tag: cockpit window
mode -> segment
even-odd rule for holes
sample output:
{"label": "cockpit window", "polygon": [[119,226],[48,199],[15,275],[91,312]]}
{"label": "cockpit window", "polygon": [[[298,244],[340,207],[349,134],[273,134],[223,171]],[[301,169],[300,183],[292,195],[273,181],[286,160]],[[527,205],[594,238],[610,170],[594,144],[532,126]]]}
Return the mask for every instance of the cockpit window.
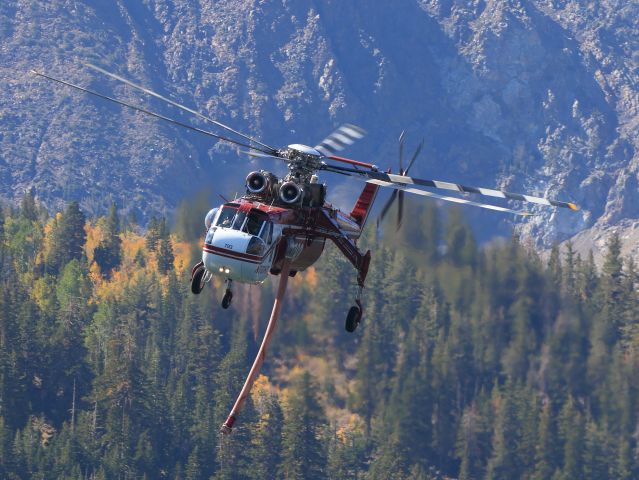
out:
{"label": "cockpit window", "polygon": [[244,232],[257,237],[268,244],[271,240],[273,227],[272,223],[268,221],[268,215],[254,208],[248,212],[244,211],[239,211],[238,207],[225,205],[219,214],[216,226],[230,228]]}
{"label": "cockpit window", "polygon": [[271,222],[266,222],[263,226],[259,234],[259,236],[262,240],[268,244],[272,243],[271,242],[272,237],[273,225]]}
{"label": "cockpit window", "polygon": [[245,227],[245,231],[251,235],[257,236],[260,232],[264,219],[261,215],[257,215],[255,212],[251,212],[248,217]]}
{"label": "cockpit window", "polygon": [[205,226],[207,230],[211,227],[213,221],[219,210],[220,209],[216,207],[216,208],[211,209],[207,214],[205,218]]}
{"label": "cockpit window", "polygon": [[266,222],[267,224],[268,216],[259,210],[254,209],[249,212],[244,223],[241,228],[244,232],[254,236],[259,236],[263,229]]}
{"label": "cockpit window", "polygon": [[231,228],[235,230],[242,230],[244,224],[246,219],[246,212],[240,211],[238,211],[234,218],[232,222]]}
{"label": "cockpit window", "polygon": [[233,218],[238,210],[236,207],[224,206],[221,211],[218,218],[216,225],[222,227],[230,227],[232,223]]}
{"label": "cockpit window", "polygon": [[263,255],[266,250],[266,247],[263,241],[259,237],[253,236],[250,240],[247,247],[246,253],[254,255]]}

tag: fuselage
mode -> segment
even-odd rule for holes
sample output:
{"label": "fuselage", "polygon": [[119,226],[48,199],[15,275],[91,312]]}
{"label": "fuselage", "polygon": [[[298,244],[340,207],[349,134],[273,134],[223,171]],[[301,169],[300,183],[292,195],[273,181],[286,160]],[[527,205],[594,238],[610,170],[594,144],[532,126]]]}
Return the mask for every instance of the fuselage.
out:
{"label": "fuselage", "polygon": [[226,203],[211,211],[207,217],[207,231],[203,248],[202,260],[206,269],[214,275],[243,283],[258,284],[264,281],[269,273],[278,273],[285,255],[291,263],[291,272],[303,271],[317,261],[321,255],[326,239],[335,234],[335,226],[339,229],[340,233],[350,239],[357,239],[361,233],[361,228],[353,218],[328,204],[321,207],[287,207],[269,205],[244,197],[235,201]]}

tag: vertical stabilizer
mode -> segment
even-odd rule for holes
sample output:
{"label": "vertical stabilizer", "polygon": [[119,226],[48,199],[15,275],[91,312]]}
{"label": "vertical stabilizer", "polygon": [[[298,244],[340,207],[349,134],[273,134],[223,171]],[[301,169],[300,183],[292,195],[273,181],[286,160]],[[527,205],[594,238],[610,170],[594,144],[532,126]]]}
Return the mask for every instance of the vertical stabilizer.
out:
{"label": "vertical stabilizer", "polygon": [[367,183],[359,197],[350,215],[357,223],[363,229],[373,204],[379,188],[379,186],[375,184]]}

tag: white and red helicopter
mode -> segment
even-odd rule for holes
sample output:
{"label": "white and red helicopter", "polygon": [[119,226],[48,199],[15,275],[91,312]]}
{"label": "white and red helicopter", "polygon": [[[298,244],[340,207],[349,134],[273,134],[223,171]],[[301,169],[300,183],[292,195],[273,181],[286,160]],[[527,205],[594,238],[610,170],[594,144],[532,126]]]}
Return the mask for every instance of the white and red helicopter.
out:
{"label": "white and red helicopter", "polygon": [[[362,252],[357,245],[380,187],[388,187],[395,190],[381,211],[378,221],[384,217],[394,201],[398,201],[398,227],[401,221],[404,192],[456,203],[524,216],[533,215],[529,212],[435,193],[430,188],[528,202],[540,205],[578,210],[574,203],[486,188],[474,187],[444,181],[414,178],[407,175],[421,149],[421,143],[404,170],[403,163],[404,133],[399,137],[399,174],[381,171],[373,164],[334,155],[364,136],[363,129],[349,124],[344,124],[314,147],[294,143],[283,148],[275,148],[131,81],[91,64],[85,66],[177,107],[232,134],[237,138],[220,135],[176,120],[37,71],[31,73],[226,142],[246,148],[249,155],[286,162],[289,172],[282,178],[264,170],[250,172],[246,179],[246,194],[211,210],[205,217],[206,233],[201,261],[194,266],[191,273],[191,291],[198,295],[213,276],[221,277],[227,284],[221,307],[228,308],[232,301],[232,281],[260,285],[269,274],[281,276],[271,316],[258,353],[243,387],[222,429],[222,433],[229,433],[248,395],[261,367],[278,319],[288,278],[314,264],[321,256],[327,239],[333,242],[356,269],[358,289],[353,305],[348,312],[345,324],[346,331],[353,332],[361,321],[363,312],[361,297],[371,258],[371,251]],[[319,172],[331,172],[361,179],[366,183],[350,213],[343,212],[326,201],[327,184],[319,182]]]}

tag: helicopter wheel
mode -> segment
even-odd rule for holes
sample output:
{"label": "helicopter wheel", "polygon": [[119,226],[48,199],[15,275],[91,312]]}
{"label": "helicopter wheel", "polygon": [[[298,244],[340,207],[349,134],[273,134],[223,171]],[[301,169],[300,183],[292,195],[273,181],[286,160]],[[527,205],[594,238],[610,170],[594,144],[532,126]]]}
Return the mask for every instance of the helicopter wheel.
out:
{"label": "helicopter wheel", "polygon": [[198,266],[193,274],[191,282],[191,290],[193,294],[200,294],[203,289],[206,282],[206,270],[204,266]]}
{"label": "helicopter wheel", "polygon": [[227,289],[224,296],[222,300],[222,304],[221,304],[223,309],[228,309],[232,302],[233,295],[231,290]]}
{"label": "helicopter wheel", "polygon": [[345,330],[350,333],[354,332],[359,324],[361,319],[362,312],[359,306],[352,306],[349,310],[345,323]]}

